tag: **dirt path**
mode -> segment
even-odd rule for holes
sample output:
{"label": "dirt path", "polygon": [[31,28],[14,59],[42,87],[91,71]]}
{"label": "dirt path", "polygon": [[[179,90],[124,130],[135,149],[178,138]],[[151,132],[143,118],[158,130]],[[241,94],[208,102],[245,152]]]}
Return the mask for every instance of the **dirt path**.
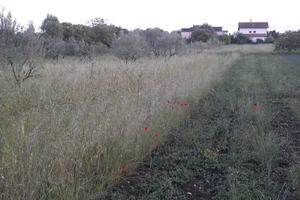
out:
{"label": "dirt path", "polygon": [[249,55],[243,57],[230,69],[228,73],[205,98],[199,101],[198,109],[191,112],[191,117],[178,128],[171,133],[169,141],[155,150],[135,171],[124,175],[123,179],[105,193],[95,195],[89,199],[137,199],[141,200],[162,199],[192,199],[196,200],[223,199],[283,199],[293,200],[300,199],[300,135],[300,119],[295,109],[300,101],[300,96],[296,95],[295,89],[300,82],[300,68],[284,61],[278,56],[266,55]]}

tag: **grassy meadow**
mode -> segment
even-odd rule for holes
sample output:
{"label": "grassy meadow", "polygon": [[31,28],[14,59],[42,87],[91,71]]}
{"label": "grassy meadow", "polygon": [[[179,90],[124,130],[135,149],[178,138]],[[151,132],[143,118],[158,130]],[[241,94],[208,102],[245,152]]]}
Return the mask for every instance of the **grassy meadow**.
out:
{"label": "grassy meadow", "polygon": [[[128,64],[114,57],[108,55],[89,60],[82,60],[75,58],[60,59],[56,61],[44,61],[36,77],[25,82],[20,88],[15,85],[11,75],[0,71],[0,199],[81,199],[94,192],[103,190],[119,177],[120,173],[131,169],[155,147],[167,138],[170,130],[185,118],[189,117],[186,111],[190,106],[180,106],[180,104],[190,104],[200,98],[221,75],[238,57],[237,53],[222,55],[213,52],[207,53],[176,56],[168,59],[164,58],[146,58]],[[143,127],[150,127],[147,132]],[[154,133],[160,134],[155,137]]]}

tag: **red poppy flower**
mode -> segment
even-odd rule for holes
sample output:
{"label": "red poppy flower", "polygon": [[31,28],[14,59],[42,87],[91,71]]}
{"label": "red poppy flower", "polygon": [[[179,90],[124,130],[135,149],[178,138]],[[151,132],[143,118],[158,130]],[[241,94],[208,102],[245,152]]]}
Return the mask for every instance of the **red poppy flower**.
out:
{"label": "red poppy flower", "polygon": [[154,133],[155,136],[159,136],[159,133]]}
{"label": "red poppy flower", "polygon": [[253,105],[250,107],[253,109],[259,109],[263,108],[263,106]]}
{"label": "red poppy flower", "polygon": [[187,106],[188,106],[188,104],[180,104],[180,106],[184,106],[182,107]]}
{"label": "red poppy flower", "polygon": [[147,132],[149,129],[149,127],[144,127],[144,128]]}

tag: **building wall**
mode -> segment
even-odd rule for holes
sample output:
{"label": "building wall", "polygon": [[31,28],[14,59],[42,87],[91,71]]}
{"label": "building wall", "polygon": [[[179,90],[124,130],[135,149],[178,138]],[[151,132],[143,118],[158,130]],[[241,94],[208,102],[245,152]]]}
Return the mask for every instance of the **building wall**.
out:
{"label": "building wall", "polygon": [[262,29],[262,28],[259,29],[255,28],[257,29],[251,28],[243,28],[241,29],[237,32],[244,34],[249,34],[251,30],[251,33],[263,34],[267,34],[267,30],[266,28]]}
{"label": "building wall", "polygon": [[191,38],[191,32],[181,32],[181,33],[182,38],[189,39],[187,38]]}
{"label": "building wall", "polygon": [[267,38],[267,29],[265,28],[256,29],[252,28],[243,28],[238,31],[239,33],[248,35],[251,34],[264,34],[266,35],[265,37],[263,36],[248,36],[251,41],[252,39],[252,42],[256,42],[258,38],[259,39],[260,39],[264,41],[265,41],[266,37]]}
{"label": "building wall", "polygon": [[224,31],[219,31],[215,32],[217,35],[228,35],[228,33]]}

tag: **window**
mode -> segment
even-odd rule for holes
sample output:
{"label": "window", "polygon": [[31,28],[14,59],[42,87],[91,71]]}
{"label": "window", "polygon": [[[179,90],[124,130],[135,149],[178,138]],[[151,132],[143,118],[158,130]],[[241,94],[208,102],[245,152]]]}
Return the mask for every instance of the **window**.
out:
{"label": "window", "polygon": [[253,33],[256,33],[256,31],[253,31]]}
{"label": "window", "polygon": [[249,31],[249,33],[252,33],[252,31]]}

